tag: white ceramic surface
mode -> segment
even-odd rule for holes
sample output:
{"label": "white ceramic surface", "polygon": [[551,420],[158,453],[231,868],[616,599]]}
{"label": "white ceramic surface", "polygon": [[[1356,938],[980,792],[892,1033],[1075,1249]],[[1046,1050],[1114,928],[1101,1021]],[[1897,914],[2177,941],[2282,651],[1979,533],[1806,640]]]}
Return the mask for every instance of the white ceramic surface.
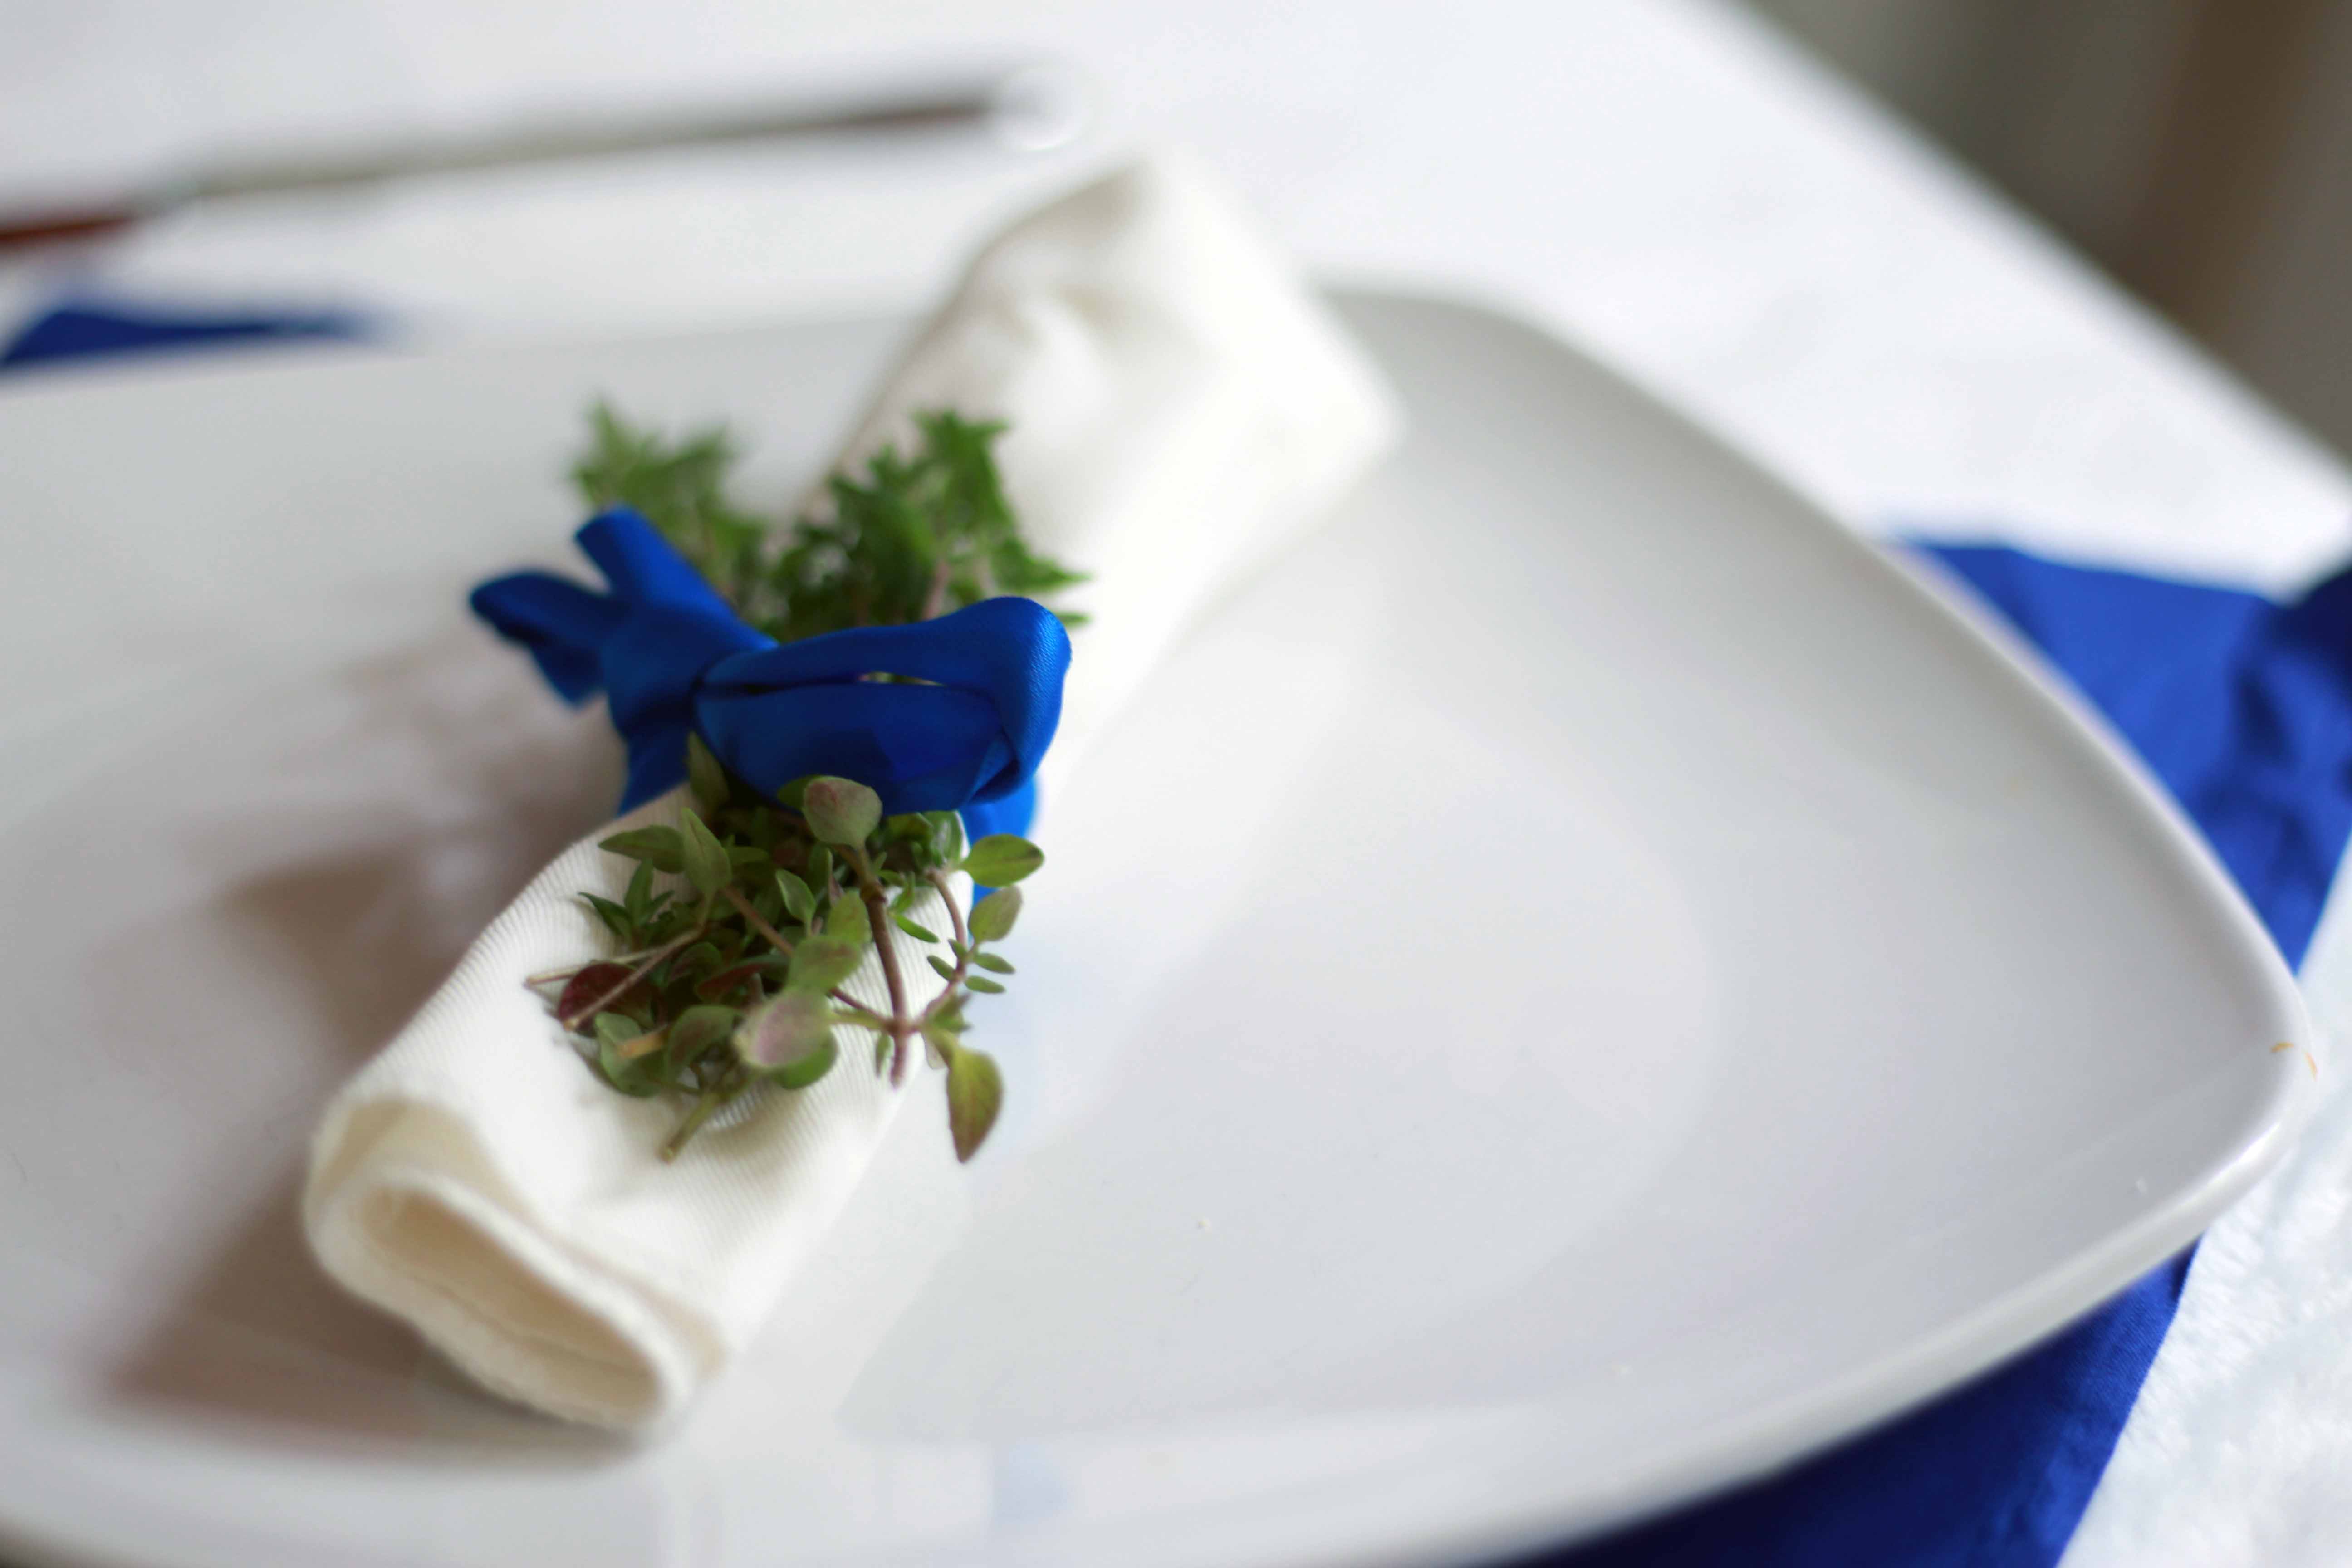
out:
{"label": "white ceramic surface", "polygon": [[464,584],[521,556],[551,559],[572,510],[553,480],[592,392],[652,415],[728,415],[761,437],[753,481],[781,498],[835,437],[893,336],[874,324],[405,361],[331,353],[256,368],[74,373],[0,395],[0,973],[15,1028],[0,1122],[0,1540],[26,1560],[157,1564],[1436,1562],[1589,1530],[1772,1465],[1924,1395],[2055,1326],[2179,1247],[2282,1151],[2311,1095],[2300,1002],[2260,931],[2168,809],[2006,651],[1772,482],[1578,356],[1501,318],[1443,304],[1361,297],[1349,311],[1412,405],[1408,446],[1348,514],[1215,614],[1066,778],[1040,827],[1052,857],[1016,943],[1023,981],[987,1023],[1013,1089],[1003,1126],[953,1205],[913,1205],[890,1153],[770,1336],[669,1443],[622,1448],[492,1406],[315,1276],[290,1213],[299,1145],[322,1097],[432,984],[474,927],[608,799],[614,775],[597,716],[563,714],[457,610]]}

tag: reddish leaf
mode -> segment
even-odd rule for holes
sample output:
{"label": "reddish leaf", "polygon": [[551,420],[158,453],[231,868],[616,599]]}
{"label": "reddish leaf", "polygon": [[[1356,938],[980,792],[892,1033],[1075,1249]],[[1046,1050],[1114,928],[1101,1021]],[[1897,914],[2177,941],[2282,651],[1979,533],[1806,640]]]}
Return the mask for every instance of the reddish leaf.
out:
{"label": "reddish leaf", "polygon": [[742,986],[771,967],[764,959],[738,964],[717,973],[697,984],[696,994],[706,1001],[715,1001],[722,998]]}
{"label": "reddish leaf", "polygon": [[626,966],[610,961],[591,963],[573,975],[565,984],[555,1009],[559,1017],[571,1018],[595,1005],[599,1010],[625,1009],[627,1005],[642,998],[642,982],[623,996],[603,1000],[613,988],[626,979],[632,971]]}

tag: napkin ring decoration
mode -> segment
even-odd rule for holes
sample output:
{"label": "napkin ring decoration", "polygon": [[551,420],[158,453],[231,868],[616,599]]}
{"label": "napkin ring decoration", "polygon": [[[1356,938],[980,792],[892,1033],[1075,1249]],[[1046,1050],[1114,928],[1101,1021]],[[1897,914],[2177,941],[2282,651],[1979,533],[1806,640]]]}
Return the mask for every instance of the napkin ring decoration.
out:
{"label": "napkin ring decoration", "polygon": [[[1000,991],[1013,966],[988,946],[1010,932],[1041,853],[1022,837],[1034,805],[1034,773],[1055,734],[1070,640],[1056,615],[1026,596],[988,596],[926,620],[853,627],[782,642],[750,625],[645,515],[615,507],[583,526],[576,542],[606,579],[605,593],[541,572],[498,577],[474,590],[471,607],[502,637],[527,648],[554,690],[576,705],[602,691],[628,754],[624,813],[686,783],[692,794],[676,826],[646,826],[604,839],[602,848],[637,862],[622,899],[583,893],[613,940],[613,952],[530,979],[600,1081],[630,1097],[674,1096],[684,1109],[661,1155],[673,1160],[709,1121],[754,1088],[805,1089],[835,1068],[845,1038],[871,1042],[872,1070],[901,1082],[916,1048],[946,1072],[950,1131],[959,1159],[970,1159],[995,1120],[1003,1088],[993,1060],[964,1043],[968,995]],[[864,1001],[843,987],[873,952],[879,955],[886,995]],[[914,942],[943,986],[912,987],[897,931]],[[947,916],[944,931],[920,924],[908,910],[926,893]],[[959,901],[959,874],[987,892],[966,910]]]}

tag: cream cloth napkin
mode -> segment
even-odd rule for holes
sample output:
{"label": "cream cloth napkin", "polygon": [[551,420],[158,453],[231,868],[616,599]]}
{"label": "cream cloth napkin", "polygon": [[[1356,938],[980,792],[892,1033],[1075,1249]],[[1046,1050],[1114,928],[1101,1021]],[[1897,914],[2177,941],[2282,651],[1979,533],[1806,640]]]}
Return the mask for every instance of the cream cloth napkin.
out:
{"label": "cream cloth napkin", "polygon": [[[852,1047],[812,1090],[754,1095],[698,1138],[674,1165],[656,1159],[679,1108],[618,1095],[595,1081],[522,978],[600,955],[606,940],[576,895],[589,889],[618,898],[632,867],[594,846],[617,827],[676,819],[683,792],[655,801],[563,853],[493,922],[417,1017],[331,1101],[314,1142],[302,1218],[320,1262],[350,1290],[408,1321],[486,1387],[561,1416],[614,1428],[654,1426],[674,1416],[757,1331],[856,1186],[901,1100]],[[905,432],[908,412],[940,406],[1011,424],[1001,451],[1008,492],[1037,547],[1092,575],[1073,605],[1096,616],[1078,639],[1057,758],[1127,694],[1205,604],[1318,516],[1393,440],[1398,415],[1380,375],[1213,179],[1189,162],[1161,158],[1118,172],[1019,221],[982,250],[958,292],[916,342],[843,458],[845,467]],[[927,1002],[938,985],[912,942],[899,936],[903,970]],[[879,959],[871,953],[849,991],[883,1005]],[[945,930],[942,912],[917,907],[918,922]]]}
{"label": "cream cloth napkin", "polygon": [[1166,154],[1108,176],[1017,222],[981,251],[950,300],[915,341],[844,451],[845,466],[911,436],[910,412],[943,407],[1010,425],[998,450],[1004,482],[1033,546],[1090,576],[1055,603],[1092,616],[1076,645],[1051,764],[1065,768],[1087,736],[1129,695],[1192,619],[1318,518],[1396,438],[1401,415],[1381,376],[1223,185],[1191,158]]}

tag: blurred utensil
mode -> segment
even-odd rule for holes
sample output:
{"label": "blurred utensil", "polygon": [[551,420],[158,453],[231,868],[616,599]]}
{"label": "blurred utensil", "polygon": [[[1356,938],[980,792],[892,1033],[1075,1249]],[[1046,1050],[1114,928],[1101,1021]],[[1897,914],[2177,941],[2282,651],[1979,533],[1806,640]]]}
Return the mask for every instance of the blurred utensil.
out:
{"label": "blurred utensil", "polygon": [[361,148],[215,164],[125,194],[79,198],[0,214],[0,249],[79,240],[111,233],[201,201],[271,194],[332,191],[416,177],[584,160],[686,147],[729,145],[813,136],[917,132],[988,134],[1020,151],[1044,151],[1067,142],[1084,121],[1084,104],[1074,79],[1058,68],[1032,66],[981,77],[921,84],[848,98],[769,100],[715,108],[568,115],[457,137],[423,137]]}

